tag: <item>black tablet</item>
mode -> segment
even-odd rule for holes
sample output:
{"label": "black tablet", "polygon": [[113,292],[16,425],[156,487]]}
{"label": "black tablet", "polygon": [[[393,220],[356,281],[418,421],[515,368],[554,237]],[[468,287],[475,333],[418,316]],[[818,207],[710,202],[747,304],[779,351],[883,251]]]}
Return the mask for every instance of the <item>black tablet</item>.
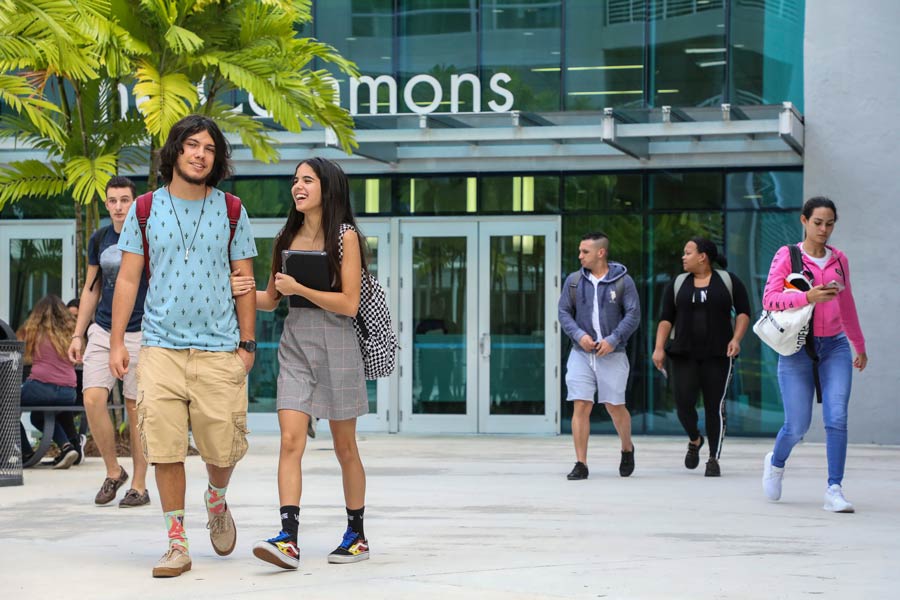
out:
{"label": "black tablet", "polygon": [[[283,250],[282,255],[282,272],[291,276],[301,284],[312,289],[323,291],[331,291],[331,275],[326,253],[322,251]],[[302,296],[289,295],[289,307],[304,307],[319,308],[318,306]]]}

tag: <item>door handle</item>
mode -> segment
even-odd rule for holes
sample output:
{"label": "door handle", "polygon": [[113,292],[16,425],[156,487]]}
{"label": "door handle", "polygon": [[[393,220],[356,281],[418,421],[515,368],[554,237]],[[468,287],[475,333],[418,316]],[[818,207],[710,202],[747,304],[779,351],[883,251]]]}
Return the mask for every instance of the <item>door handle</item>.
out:
{"label": "door handle", "polygon": [[491,350],[490,352],[491,336],[487,333],[483,333],[480,338],[479,344],[480,352],[482,357],[486,358],[490,357]]}

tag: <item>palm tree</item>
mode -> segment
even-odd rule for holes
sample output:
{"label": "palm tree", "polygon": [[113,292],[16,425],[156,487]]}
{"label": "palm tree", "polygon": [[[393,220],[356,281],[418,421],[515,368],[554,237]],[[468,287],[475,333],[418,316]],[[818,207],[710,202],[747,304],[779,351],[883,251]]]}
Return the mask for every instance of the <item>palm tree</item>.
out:
{"label": "palm tree", "polygon": [[[0,170],[0,208],[25,197],[71,196],[76,205],[76,255],[81,263],[83,242],[100,219],[95,198],[103,196],[106,183],[124,162],[134,164],[141,159],[140,154],[126,148],[137,146],[143,134],[143,123],[138,119],[118,118],[115,83],[130,71],[130,56],[137,51],[123,30],[108,18],[109,4],[108,0],[32,0],[28,1],[0,0],[0,85],[0,98],[15,111],[0,115],[0,138],[14,138],[23,145],[46,153],[46,160],[29,159],[11,162]],[[81,209],[86,205],[91,208],[84,224]],[[83,278],[83,268],[78,267],[78,288]]]}
{"label": "palm tree", "polygon": [[[295,37],[297,29],[311,19],[310,0],[240,0],[226,1],[204,0],[180,0],[176,2],[113,0],[113,16],[145,50],[134,61],[134,93],[144,99],[139,108],[151,137],[151,150],[161,146],[175,122],[193,112],[213,117],[224,131],[238,134],[257,160],[270,163],[279,157],[265,121],[235,110],[225,100],[233,91],[249,92],[258,104],[265,107],[276,127],[295,132],[315,121],[332,130],[345,151],[349,152],[356,147],[349,113],[335,103],[336,92],[332,75],[326,70],[309,68],[315,59],[329,64],[347,75],[357,75],[354,64],[340,56],[331,46],[312,39]],[[149,172],[151,190],[156,186],[157,156],[152,152],[153,160]]]}
{"label": "palm tree", "polygon": [[[187,114],[198,112],[215,118],[225,132],[237,133],[256,159],[268,163],[278,158],[274,140],[267,132],[276,127],[295,132],[315,121],[332,130],[343,149],[349,152],[356,146],[350,114],[336,104],[333,78],[325,69],[310,69],[313,60],[329,63],[338,71],[356,76],[356,68],[329,46],[315,40],[296,37],[296,29],[310,20],[310,0],[0,0],[0,100],[14,111],[0,115],[0,135],[45,152],[48,159],[15,161],[0,169],[0,208],[22,198],[70,195],[76,203],[76,251],[79,290],[83,280],[83,242],[99,221],[97,199],[103,197],[107,181],[120,170],[149,162],[150,188],[156,187],[157,157],[152,151],[164,141],[173,124]],[[236,111],[222,99],[234,91],[247,91],[271,113],[271,124]],[[123,111],[119,101],[118,84],[133,84],[134,93],[143,100],[138,110]],[[88,206],[87,223],[82,222],[81,206]]]}

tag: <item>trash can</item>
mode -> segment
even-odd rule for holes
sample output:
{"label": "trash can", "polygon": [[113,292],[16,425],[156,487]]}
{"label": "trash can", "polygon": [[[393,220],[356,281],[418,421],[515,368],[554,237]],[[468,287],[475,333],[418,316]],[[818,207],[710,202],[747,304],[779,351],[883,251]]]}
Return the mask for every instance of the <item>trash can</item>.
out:
{"label": "trash can", "polygon": [[23,464],[19,430],[20,416],[20,394],[22,377],[24,350],[24,342],[17,341],[6,323],[0,320],[0,486],[23,485]]}

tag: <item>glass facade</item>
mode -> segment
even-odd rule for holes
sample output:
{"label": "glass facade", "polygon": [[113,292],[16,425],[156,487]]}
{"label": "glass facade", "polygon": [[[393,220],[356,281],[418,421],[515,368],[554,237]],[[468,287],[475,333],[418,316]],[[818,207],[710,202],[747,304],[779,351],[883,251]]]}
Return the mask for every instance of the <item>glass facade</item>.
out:
{"label": "glass facade", "polygon": [[[338,77],[343,105],[360,114],[395,112],[486,112],[514,97],[514,105],[504,108],[531,112],[584,111],[634,107],[775,104],[790,100],[802,110],[802,49],[804,0],[330,0],[314,1],[314,20],[308,33],[333,45],[342,55],[356,62],[362,75],[378,81],[375,87],[362,83],[356,89],[348,78]],[[378,107],[372,107],[373,88]]]}

